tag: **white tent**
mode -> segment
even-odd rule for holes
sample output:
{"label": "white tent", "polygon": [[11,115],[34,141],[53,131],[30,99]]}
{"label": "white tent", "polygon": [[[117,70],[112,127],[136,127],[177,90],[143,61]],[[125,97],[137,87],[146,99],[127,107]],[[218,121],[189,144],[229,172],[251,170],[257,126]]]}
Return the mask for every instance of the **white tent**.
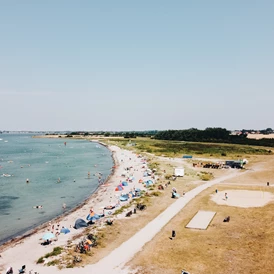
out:
{"label": "white tent", "polygon": [[183,177],[184,175],[184,168],[180,167],[182,168],[175,168],[175,170],[174,175],[178,177]]}

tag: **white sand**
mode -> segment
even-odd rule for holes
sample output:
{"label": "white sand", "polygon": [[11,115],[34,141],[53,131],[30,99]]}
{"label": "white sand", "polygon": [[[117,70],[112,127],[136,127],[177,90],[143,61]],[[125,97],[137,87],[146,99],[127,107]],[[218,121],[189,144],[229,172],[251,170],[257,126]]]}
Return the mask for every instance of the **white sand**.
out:
{"label": "white sand", "polygon": [[[220,205],[224,205],[240,207],[246,208],[253,207],[262,207],[269,203],[270,202],[274,201],[274,196],[272,193],[263,191],[240,190],[224,190],[226,191],[221,191],[213,195],[212,196],[212,200],[216,203]],[[225,197],[225,193],[226,192],[228,197],[226,201]]]}

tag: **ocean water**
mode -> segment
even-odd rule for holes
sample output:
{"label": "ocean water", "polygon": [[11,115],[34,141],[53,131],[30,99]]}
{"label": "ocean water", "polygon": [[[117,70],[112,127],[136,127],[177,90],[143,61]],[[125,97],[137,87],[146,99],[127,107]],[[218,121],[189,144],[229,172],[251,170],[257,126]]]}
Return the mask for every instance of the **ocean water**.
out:
{"label": "ocean water", "polygon": [[[110,151],[102,145],[84,140],[32,138],[32,135],[22,134],[0,134],[0,244],[31,229],[64,213],[62,205],[66,203],[66,211],[73,209],[87,198],[98,188],[100,172],[102,177],[101,181],[106,179],[111,173],[113,162]],[[37,205],[43,205],[42,209],[32,208]]]}

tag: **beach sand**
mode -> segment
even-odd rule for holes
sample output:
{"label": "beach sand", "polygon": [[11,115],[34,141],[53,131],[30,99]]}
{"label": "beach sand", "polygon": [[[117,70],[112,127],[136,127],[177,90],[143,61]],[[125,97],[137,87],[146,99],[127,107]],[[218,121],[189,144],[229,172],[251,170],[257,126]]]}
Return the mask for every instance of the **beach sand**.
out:
{"label": "beach sand", "polygon": [[[116,186],[126,179],[120,175],[125,172],[126,168],[133,167],[127,172],[129,176],[131,173],[135,179],[132,183],[128,183],[128,186],[125,186],[122,192],[126,193],[135,188],[145,189],[138,181],[143,178],[144,169],[142,169],[143,163],[143,159],[139,157],[131,151],[123,150],[116,146],[110,146],[108,147],[113,153],[113,157],[115,161],[115,167],[113,173],[103,185],[99,187],[98,191],[91,196],[84,204],[66,216],[63,216],[48,223],[32,231],[28,236],[24,237],[20,240],[10,242],[4,245],[0,249],[1,254],[0,261],[0,273],[5,273],[5,269],[12,266],[15,272],[23,265],[27,265],[27,270],[37,271],[40,273],[48,273],[49,270],[52,274],[53,269],[50,270],[42,266],[36,264],[36,260],[47,253],[52,251],[53,247],[66,245],[68,240],[72,239],[76,235],[84,231],[80,229],[77,230],[73,228],[76,219],[80,218],[85,220],[91,208],[92,208],[96,214],[100,214],[104,212],[104,206],[119,204],[119,197],[122,191],[115,191]],[[52,231],[52,225],[54,225],[54,233],[56,233],[57,224],[59,224],[59,231],[63,226],[69,228],[71,232],[67,234],[60,233],[57,241],[53,241],[50,245],[44,246],[41,245],[41,239],[45,233]],[[109,210],[104,213],[109,215]],[[126,202],[121,203],[122,205]]]}
{"label": "beach sand", "polygon": [[[274,195],[271,193],[266,191],[238,190],[233,190],[229,190],[219,191],[219,192],[213,195],[212,196],[212,201],[220,205],[234,206],[239,207],[247,208],[252,207],[262,207],[274,200]],[[227,199],[224,197],[227,196]]]}

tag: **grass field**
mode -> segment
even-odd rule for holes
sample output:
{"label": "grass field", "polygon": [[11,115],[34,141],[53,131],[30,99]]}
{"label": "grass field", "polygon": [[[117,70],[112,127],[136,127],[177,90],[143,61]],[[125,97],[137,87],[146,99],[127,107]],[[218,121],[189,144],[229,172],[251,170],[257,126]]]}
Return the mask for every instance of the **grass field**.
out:
{"label": "grass field", "polygon": [[[215,274],[226,274],[235,273],[239,274],[258,273],[273,273],[274,263],[272,259],[272,253],[274,246],[273,236],[274,237],[273,217],[274,203],[268,205],[260,208],[242,208],[217,205],[210,200],[210,194],[214,193],[215,188],[211,188],[201,194],[194,200],[187,205],[152,241],[145,246],[144,250],[135,256],[130,265],[134,268],[139,268],[139,274],[144,274],[163,273],[168,274],[181,273],[180,270],[185,269],[192,274],[200,274],[204,273]],[[196,213],[199,209],[214,211],[218,212],[217,213],[207,230],[198,230],[184,228]],[[246,187],[226,187],[218,184],[218,190],[237,189],[246,189]],[[172,230],[176,230],[176,236],[174,240],[170,240]],[[231,216],[230,223],[224,223],[223,220],[227,216]],[[251,190],[261,190],[257,187],[252,187]]]}
{"label": "grass field", "polygon": [[[150,138],[137,138],[132,140],[121,138],[109,138],[101,140],[110,144],[115,144],[121,147],[135,150],[139,152],[145,152],[154,154],[159,156],[163,155],[169,157],[182,157],[183,154],[195,156],[214,157],[220,157],[224,158],[231,157],[242,157],[250,155],[269,155],[273,154],[272,150],[268,148],[261,147],[257,147],[245,145],[205,143],[191,142],[167,141],[148,139]],[[133,143],[136,145],[129,145]]]}

